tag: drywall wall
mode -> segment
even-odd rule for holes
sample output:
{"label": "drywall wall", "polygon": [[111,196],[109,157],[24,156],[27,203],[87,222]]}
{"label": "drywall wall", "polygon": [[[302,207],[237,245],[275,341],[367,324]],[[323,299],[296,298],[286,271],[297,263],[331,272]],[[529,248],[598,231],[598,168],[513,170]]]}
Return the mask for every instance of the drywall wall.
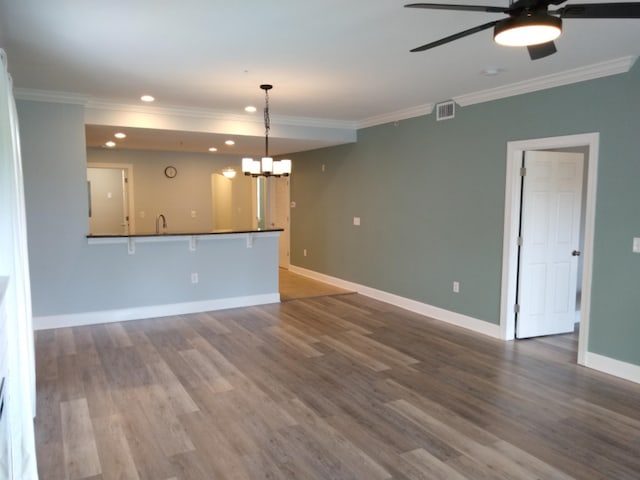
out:
{"label": "drywall wall", "polygon": [[[632,253],[632,238],[640,236],[640,189],[637,184],[640,172],[637,124],[640,117],[640,66],[636,65],[629,73],[456,109],[456,119],[439,122],[431,115],[359,130],[357,143],[295,154],[290,197],[297,205],[292,211],[292,264],[492,323],[499,324],[506,148],[509,141],[595,132],[600,132],[600,143],[589,351],[640,366],[640,297],[636,291],[640,280],[640,254]],[[460,282],[460,294],[452,292],[452,281]],[[352,225],[355,215],[361,218],[361,226]]]}
{"label": "drywall wall", "polygon": [[[86,170],[86,151],[84,139],[83,106],[27,101],[18,101],[18,113],[20,123],[33,305],[34,317],[41,317],[184,303],[221,299],[278,294],[278,238],[256,237],[250,249],[244,240],[223,237],[217,240],[199,242],[196,251],[190,251],[188,241],[139,244],[134,255],[129,255],[125,244],[90,245],[86,237],[88,230]],[[193,272],[200,274],[196,285],[190,281]]]}

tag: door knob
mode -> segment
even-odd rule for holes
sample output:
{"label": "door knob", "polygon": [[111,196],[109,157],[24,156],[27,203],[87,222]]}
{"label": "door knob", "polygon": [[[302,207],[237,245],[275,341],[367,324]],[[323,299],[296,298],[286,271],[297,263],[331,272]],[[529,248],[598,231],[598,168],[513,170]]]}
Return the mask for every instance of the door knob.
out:
{"label": "door knob", "polygon": [[575,250],[572,252],[572,256],[580,256],[581,254],[581,252],[577,250]]}

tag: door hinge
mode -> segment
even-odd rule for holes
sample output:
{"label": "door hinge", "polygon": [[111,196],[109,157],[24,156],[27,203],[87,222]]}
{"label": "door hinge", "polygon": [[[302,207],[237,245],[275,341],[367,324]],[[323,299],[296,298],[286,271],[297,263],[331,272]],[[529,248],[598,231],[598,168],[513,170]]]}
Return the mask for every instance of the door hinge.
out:
{"label": "door hinge", "polygon": [[520,313],[520,305],[518,304],[514,304],[514,312],[516,313]]}
{"label": "door hinge", "polygon": [[128,183],[128,179],[126,176],[124,179],[125,184],[126,183]]}
{"label": "door hinge", "polygon": [[520,176],[522,177],[526,176],[526,169],[525,167],[521,167],[520,172]]}
{"label": "door hinge", "polygon": [[523,237],[519,236],[517,240],[517,244],[518,246],[522,246],[523,244]]}

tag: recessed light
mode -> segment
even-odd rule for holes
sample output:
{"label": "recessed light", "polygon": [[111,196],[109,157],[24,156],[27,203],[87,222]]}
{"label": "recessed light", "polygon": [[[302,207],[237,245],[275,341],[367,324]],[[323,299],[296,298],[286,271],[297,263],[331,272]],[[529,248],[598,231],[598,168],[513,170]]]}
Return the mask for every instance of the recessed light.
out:
{"label": "recessed light", "polygon": [[484,68],[481,72],[482,75],[487,76],[496,76],[502,73],[504,69],[492,67]]}
{"label": "recessed light", "polygon": [[218,149],[215,147],[211,147],[207,150],[211,152],[216,152]]}
{"label": "recessed light", "polygon": [[226,140],[225,143],[226,145],[231,146],[235,145],[235,141],[231,140]]}
{"label": "recessed light", "polygon": [[249,113],[255,113],[257,110],[258,109],[254,106],[246,106],[244,110]]}
{"label": "recessed light", "polygon": [[118,132],[114,134],[114,137],[118,139],[122,139],[126,138],[127,135],[125,133],[121,132]]}
{"label": "recessed light", "polygon": [[152,102],[156,99],[153,96],[149,95],[143,95],[139,98],[143,101],[146,102]]}
{"label": "recessed light", "polygon": [[112,148],[116,146],[116,143],[113,141],[109,141],[105,142],[104,146],[108,148]]}

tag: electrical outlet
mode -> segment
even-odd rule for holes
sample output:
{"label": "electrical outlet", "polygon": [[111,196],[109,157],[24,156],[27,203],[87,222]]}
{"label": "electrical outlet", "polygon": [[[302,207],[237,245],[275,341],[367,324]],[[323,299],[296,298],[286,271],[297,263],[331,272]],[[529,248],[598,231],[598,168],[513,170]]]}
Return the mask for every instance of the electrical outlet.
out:
{"label": "electrical outlet", "polygon": [[303,256],[306,257],[307,255],[307,249],[304,249],[303,252]]}
{"label": "electrical outlet", "polygon": [[140,211],[139,213],[139,217],[141,218],[145,218],[145,211]]}
{"label": "electrical outlet", "polygon": [[199,283],[199,277],[198,273],[191,273],[191,282],[192,284],[196,284]]}
{"label": "electrical outlet", "polygon": [[458,281],[454,281],[453,283],[453,287],[452,288],[454,293],[459,293],[460,291],[460,285]]}
{"label": "electrical outlet", "polygon": [[361,226],[360,225],[361,222],[360,217],[353,217],[353,225],[357,226]]}
{"label": "electrical outlet", "polygon": [[634,237],[633,240],[633,246],[632,251],[635,253],[640,253],[640,237]]}
{"label": "electrical outlet", "polygon": [[191,216],[192,218],[196,218],[197,214],[196,210],[191,210]]}

